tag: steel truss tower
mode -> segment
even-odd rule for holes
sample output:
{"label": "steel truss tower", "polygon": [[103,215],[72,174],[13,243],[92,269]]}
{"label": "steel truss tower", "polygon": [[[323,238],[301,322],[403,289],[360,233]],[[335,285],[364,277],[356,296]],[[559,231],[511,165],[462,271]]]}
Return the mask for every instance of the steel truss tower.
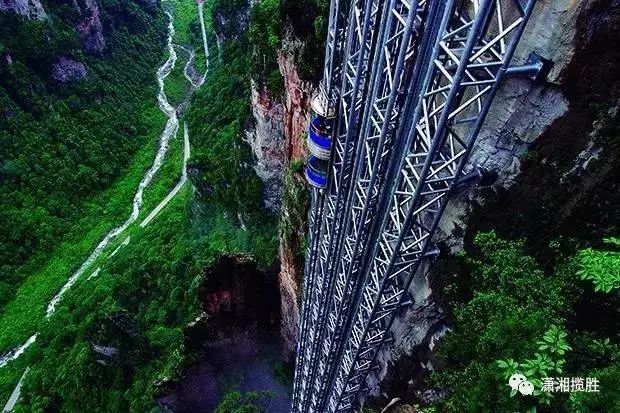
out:
{"label": "steel truss tower", "polygon": [[539,70],[540,66],[509,67],[510,61],[535,4],[535,0],[331,0],[324,75],[316,105],[335,115],[327,188],[313,189],[309,240],[303,288],[301,324],[294,384],[293,413],[351,412],[358,406],[368,377],[378,365],[377,354],[390,340],[390,328],[400,309],[412,303],[408,291],[413,278],[425,258],[432,254],[432,239],[450,195],[462,174],[467,159],[501,82],[508,73],[521,74]]}

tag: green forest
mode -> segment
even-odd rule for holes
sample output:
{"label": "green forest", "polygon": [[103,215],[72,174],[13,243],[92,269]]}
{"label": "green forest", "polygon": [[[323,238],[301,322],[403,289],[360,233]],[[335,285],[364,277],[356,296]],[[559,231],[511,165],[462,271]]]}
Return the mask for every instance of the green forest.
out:
{"label": "green forest", "polygon": [[[0,54],[5,57],[0,65],[0,96],[2,111],[0,118],[0,158],[2,162],[0,169],[0,249],[3,277],[0,281],[0,310],[10,301],[26,277],[41,268],[61,243],[75,240],[99,224],[97,217],[104,221],[113,222],[126,214],[127,210],[106,202],[99,194],[117,184],[149,137],[163,125],[154,100],[156,86],[153,80],[153,70],[160,58],[165,32],[162,17],[129,2],[105,1],[101,18],[108,33],[105,56],[93,56],[83,51],[76,31],[69,23],[76,18],[67,2],[53,2],[49,5],[50,19],[46,21],[25,20],[5,13],[0,14]],[[86,64],[86,78],[64,85],[49,79],[51,67],[59,55],[69,56]],[[10,56],[12,63],[7,65],[6,56]],[[127,182],[121,185],[133,186],[134,182]],[[119,193],[126,188],[115,188]]]}
{"label": "green forest", "polygon": [[[620,240],[611,237],[600,244],[600,249],[580,249],[576,240],[560,238],[550,243],[545,262],[535,258],[525,240],[511,241],[500,238],[494,231],[476,235],[471,252],[462,255],[454,265],[460,266],[453,276],[444,281],[445,300],[451,304],[454,326],[441,345],[438,357],[441,368],[431,377],[435,385],[453,390],[450,396],[433,411],[465,412],[506,411],[603,412],[620,408],[620,394],[611,391],[572,393],[544,393],[540,391],[544,377],[597,377],[601,389],[612,389],[620,380],[620,347],[618,343],[616,315],[620,304]],[[537,389],[531,397],[523,398],[515,397],[506,384],[509,377],[516,372],[525,373]],[[596,319],[582,319],[588,313],[594,314]]]}

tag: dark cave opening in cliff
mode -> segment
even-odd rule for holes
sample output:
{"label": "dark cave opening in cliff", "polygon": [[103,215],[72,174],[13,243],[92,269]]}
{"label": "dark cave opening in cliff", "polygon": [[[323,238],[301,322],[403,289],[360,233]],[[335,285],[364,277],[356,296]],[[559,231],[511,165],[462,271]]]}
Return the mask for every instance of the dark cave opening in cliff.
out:
{"label": "dark cave opening in cliff", "polygon": [[166,396],[160,399],[160,404],[170,411],[177,413],[203,411],[213,411],[226,394],[231,391],[248,392],[268,392],[269,412],[283,412],[289,408],[292,376],[292,368],[284,361],[280,333],[280,299],[276,269],[260,270],[252,257],[223,255],[213,265],[206,269],[198,293],[204,311],[203,315],[186,329],[186,347],[197,352],[196,362],[185,370],[182,378]]}

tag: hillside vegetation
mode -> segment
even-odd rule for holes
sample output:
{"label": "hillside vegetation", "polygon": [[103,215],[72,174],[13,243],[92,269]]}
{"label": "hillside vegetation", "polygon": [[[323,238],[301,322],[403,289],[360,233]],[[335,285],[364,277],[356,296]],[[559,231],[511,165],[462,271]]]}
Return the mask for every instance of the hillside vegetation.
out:
{"label": "hillside vegetation", "polygon": [[[120,183],[119,178],[128,172],[129,164],[139,162],[145,169],[149,164],[148,156],[135,159],[135,155],[164,124],[155,104],[154,68],[160,60],[165,33],[162,16],[154,14],[132,2],[106,1],[100,11],[107,45],[101,55],[89,54],[83,50],[76,28],[70,23],[76,19],[75,11],[64,2],[49,2],[49,19],[42,21],[27,20],[10,14],[0,14],[0,181],[0,311],[12,298],[23,280],[43,265],[61,242],[79,238],[97,226],[100,220],[115,222],[128,213],[129,203],[116,204],[115,200],[123,197],[138,181]],[[53,66],[62,56],[84,63],[85,78],[64,83],[52,79]],[[117,189],[100,197],[101,192],[117,184]],[[88,239],[87,248],[98,240],[96,236]]]}

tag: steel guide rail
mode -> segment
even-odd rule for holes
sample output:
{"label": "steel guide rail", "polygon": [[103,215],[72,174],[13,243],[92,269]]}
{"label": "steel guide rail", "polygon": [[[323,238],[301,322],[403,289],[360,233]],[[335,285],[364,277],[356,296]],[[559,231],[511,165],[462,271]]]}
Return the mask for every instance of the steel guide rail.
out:
{"label": "steel guide rail", "polygon": [[339,222],[344,228],[332,256],[337,264],[330,272],[337,271],[335,275],[337,288],[330,294],[331,301],[329,311],[327,340],[324,340],[322,355],[330,369],[318,394],[323,396],[319,411],[324,411],[326,402],[325,396],[333,385],[333,370],[342,351],[348,321],[353,313],[348,309],[359,283],[357,271],[362,250],[367,241],[371,222],[376,210],[377,198],[391,155],[389,149],[402,107],[403,87],[407,85],[407,74],[414,61],[418,31],[414,28],[422,25],[421,19],[425,9],[425,2],[392,0],[386,3],[383,15],[381,39],[373,65],[373,75],[372,90],[368,95],[364,116],[364,124],[362,132],[358,138],[357,152],[355,159],[353,184],[349,191],[344,212]]}
{"label": "steel guide rail", "polygon": [[[314,283],[313,271],[311,269],[311,260],[306,260],[303,280],[302,299],[302,306],[300,316],[300,334],[297,346],[297,355],[305,354],[309,334],[301,333],[309,331],[308,306],[308,301],[305,295],[311,295],[312,287]],[[318,230],[320,227],[317,222],[322,214],[321,204],[316,200],[319,195],[317,189],[311,192],[311,204],[317,206],[312,208],[309,214],[309,237],[311,241],[308,246],[307,256],[315,255],[316,243],[314,240],[318,241],[319,237]],[[304,377],[296,371],[293,384],[293,407],[300,403],[305,390],[304,381]],[[301,370],[303,365],[304,360],[299,356],[296,363],[296,368]]]}
{"label": "steel guide rail", "polygon": [[[354,408],[367,376],[375,364],[378,353],[385,341],[398,311],[406,300],[406,293],[427,251],[448,199],[449,193],[460,175],[518,42],[536,1],[530,0],[523,5],[515,0],[482,0],[463,3],[448,2],[443,21],[445,25],[435,47],[435,55],[429,65],[425,91],[417,107],[415,126],[411,131],[406,155],[400,160],[399,172],[387,198],[391,203],[383,217],[378,240],[373,249],[366,276],[364,292],[355,304],[357,313],[335,381],[334,389],[330,395],[329,412],[347,412]],[[474,18],[467,18],[469,12],[473,12]],[[470,9],[464,7],[469,3]]]}
{"label": "steel guide rail", "polygon": [[320,250],[317,256],[316,277],[321,292],[311,305],[319,321],[310,361],[311,370],[308,379],[313,385],[311,404],[305,411],[313,411],[317,408],[318,398],[323,385],[322,380],[328,361],[321,355],[320,348],[325,343],[326,313],[334,282],[330,269],[334,258],[334,240],[338,239],[340,226],[333,224],[340,221],[342,213],[342,201],[347,192],[351,180],[352,158],[359,127],[359,118],[368,81],[369,61],[372,54],[379,11],[379,0],[357,0],[352,3],[347,36],[347,43],[343,62],[342,83],[340,91],[339,108],[340,115],[337,120],[331,164],[331,181],[323,202],[322,238],[320,242]]}
{"label": "steel guide rail", "polygon": [[[317,314],[310,313],[309,308],[317,294],[314,268],[319,248],[318,244],[321,239],[321,218],[323,214],[323,192],[313,188],[312,193],[312,208],[309,214],[309,239],[304,278],[308,278],[308,282],[304,281],[300,322],[300,336],[298,341],[294,383],[293,402],[293,411],[303,411],[306,403],[310,354],[315,339],[314,334],[317,322]],[[324,72],[319,95],[325,108],[329,107],[335,93],[333,89],[333,83],[339,79],[341,71],[340,69],[345,35],[344,28],[347,21],[348,0],[331,0],[330,8],[327,39],[325,51]]]}

